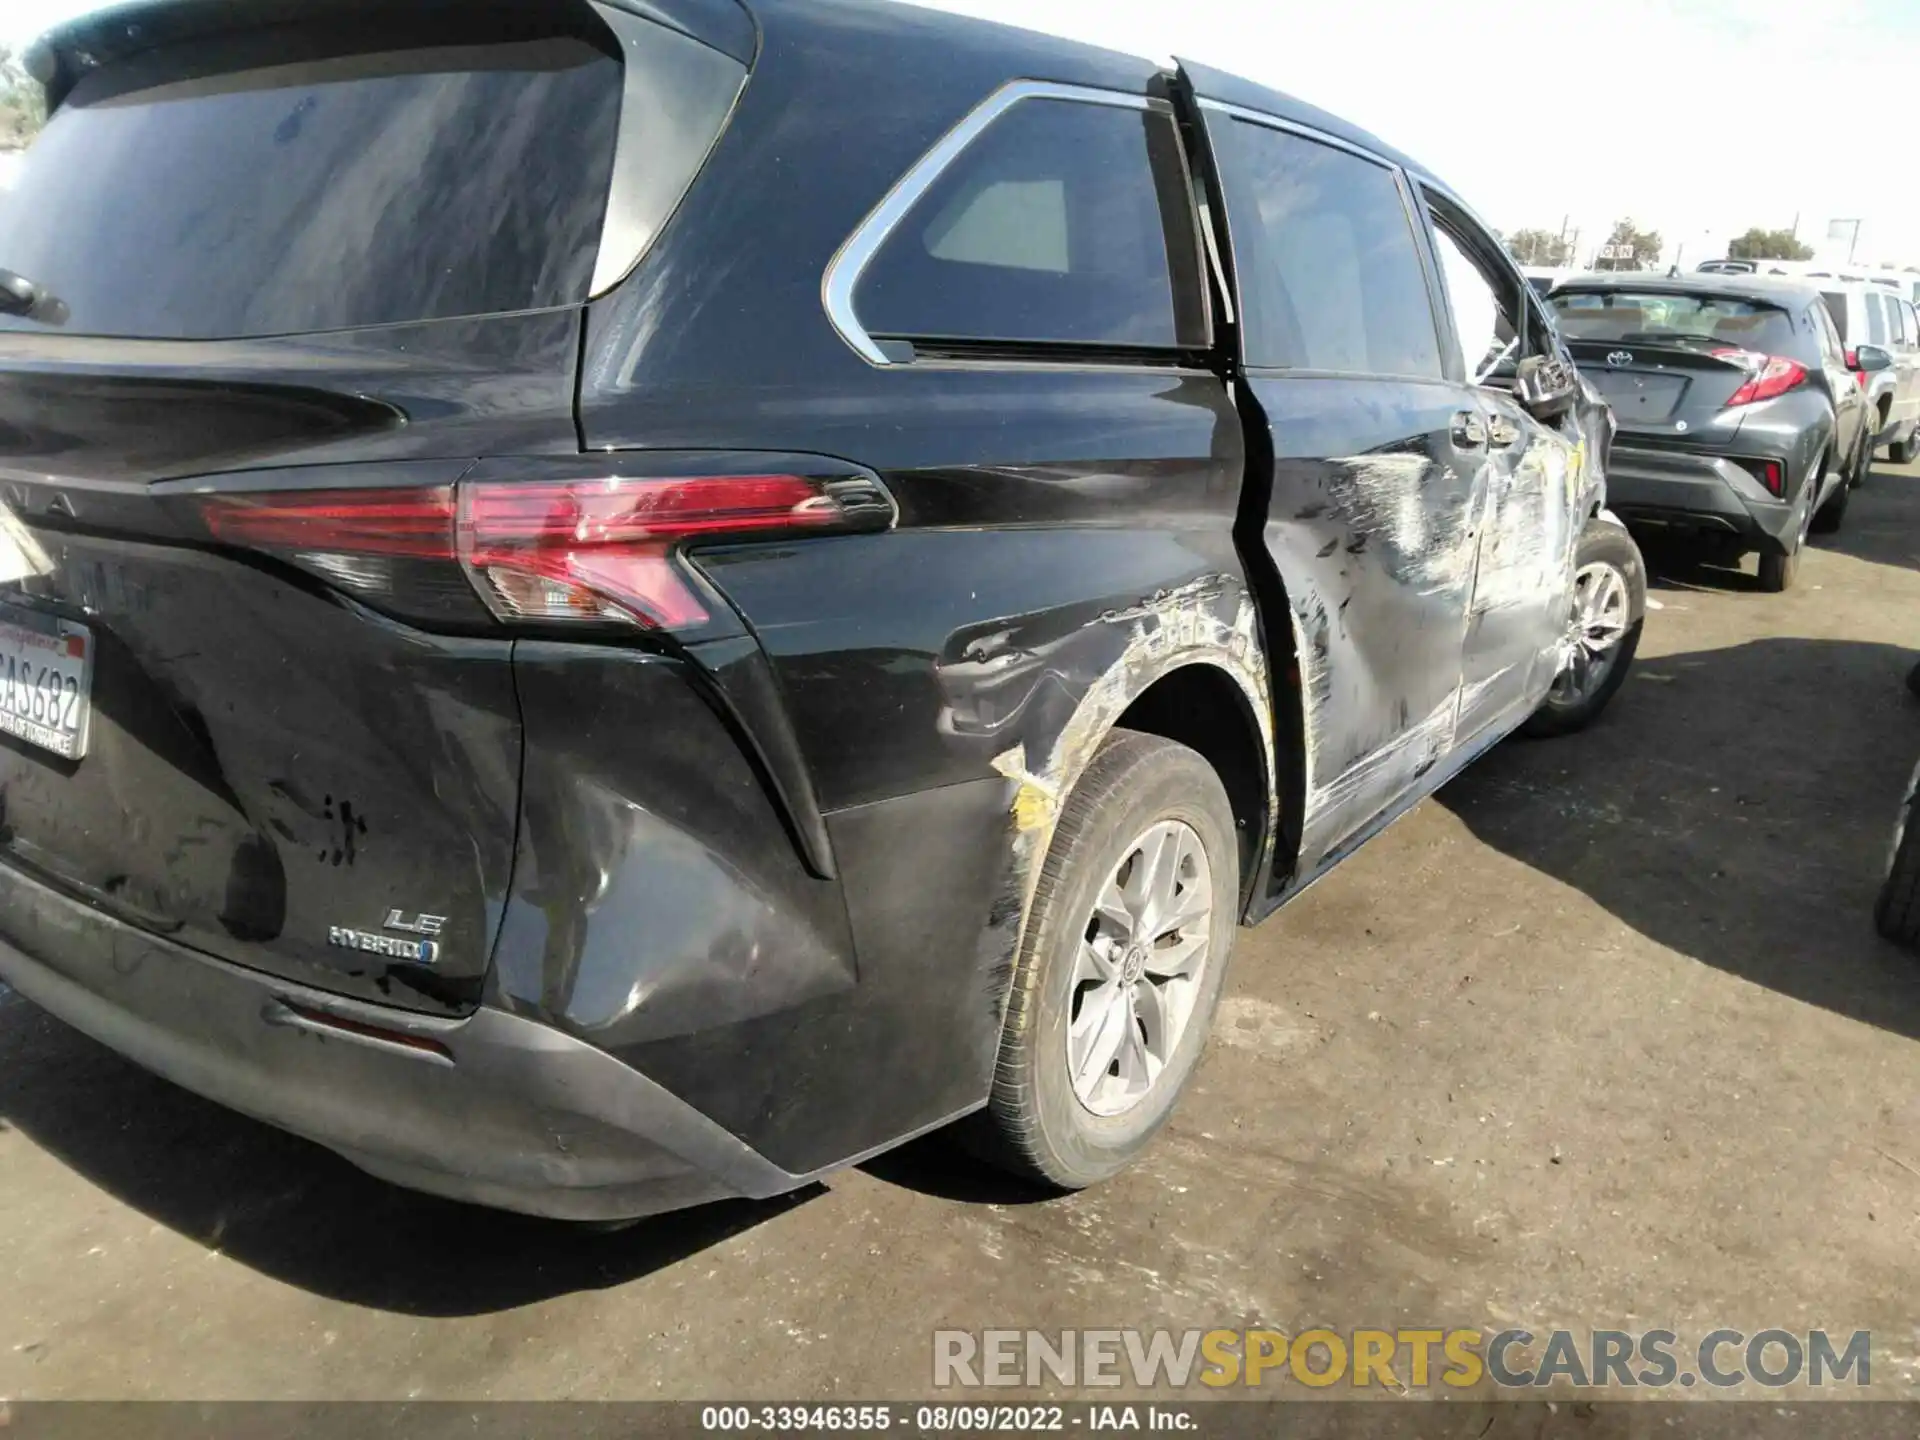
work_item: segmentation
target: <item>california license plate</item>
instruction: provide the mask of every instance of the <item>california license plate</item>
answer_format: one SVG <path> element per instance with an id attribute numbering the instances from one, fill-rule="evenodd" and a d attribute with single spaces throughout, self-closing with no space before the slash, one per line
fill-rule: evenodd
<path id="1" fill-rule="evenodd" d="M 33 611 L 0 605 L 0 731 L 71 760 L 85 754 L 89 731 L 91 678 L 94 644 L 89 629 L 81 624 Z"/>

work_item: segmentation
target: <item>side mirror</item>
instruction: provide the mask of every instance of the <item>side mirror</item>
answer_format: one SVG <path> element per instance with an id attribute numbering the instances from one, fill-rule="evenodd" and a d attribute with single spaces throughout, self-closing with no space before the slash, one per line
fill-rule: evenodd
<path id="1" fill-rule="evenodd" d="M 1884 347 L 1868 343 L 1856 346 L 1855 355 L 1857 364 L 1856 368 L 1863 372 L 1872 373 L 1891 368 L 1895 362 L 1892 353 Z"/>
<path id="2" fill-rule="evenodd" d="M 1573 408 L 1579 393 L 1577 377 L 1572 366 L 1557 357 L 1531 356 L 1521 361 L 1515 374 L 1515 395 L 1519 403 L 1535 418 L 1544 421 L 1554 421 L 1563 417 Z"/>

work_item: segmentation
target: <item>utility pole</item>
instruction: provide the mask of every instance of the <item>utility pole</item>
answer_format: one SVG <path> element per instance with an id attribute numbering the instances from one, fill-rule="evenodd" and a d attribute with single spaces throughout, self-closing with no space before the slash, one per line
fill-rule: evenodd
<path id="1" fill-rule="evenodd" d="M 1853 264 L 1860 231 L 1863 224 L 1861 219 L 1848 219 L 1844 218 L 1830 221 L 1828 229 L 1828 240 L 1832 241 L 1840 227 L 1846 227 L 1849 235 L 1849 246 L 1847 264 Z"/>

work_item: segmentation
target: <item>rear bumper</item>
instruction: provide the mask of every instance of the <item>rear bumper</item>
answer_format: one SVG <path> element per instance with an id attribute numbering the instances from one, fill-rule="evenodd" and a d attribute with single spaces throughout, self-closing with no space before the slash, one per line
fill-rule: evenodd
<path id="1" fill-rule="evenodd" d="M 1737 541 L 1747 548 L 1784 551 L 1796 535 L 1794 507 L 1789 501 L 1773 497 L 1756 477 L 1734 461 L 1721 456 L 1639 448 L 1616 439 L 1609 459 L 1607 477 L 1609 507 L 1630 524 L 1718 536 Z M 1788 471 L 1787 493 L 1797 493 L 1799 477 Z"/>
<path id="2" fill-rule="evenodd" d="M 132 928 L 11 870 L 0 869 L 0 978 L 46 1010 L 155 1073 L 229 1107 L 327 1146 L 373 1174 L 424 1191 L 523 1212 L 569 1219 L 628 1218 L 723 1198 L 775 1195 L 802 1183 L 676 1097 L 604 1052 L 533 1021 L 487 1007 L 460 1021 L 415 1015 L 306 989 L 202 955 Z"/>

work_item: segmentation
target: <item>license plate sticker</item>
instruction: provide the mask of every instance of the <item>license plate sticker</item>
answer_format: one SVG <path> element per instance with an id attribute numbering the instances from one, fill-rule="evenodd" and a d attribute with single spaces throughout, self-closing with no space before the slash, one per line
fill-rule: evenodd
<path id="1" fill-rule="evenodd" d="M 71 760 L 85 755 L 89 731 L 91 682 L 95 643 L 88 627 L 63 619 L 13 607 L 0 606 L 0 731 Z"/>

